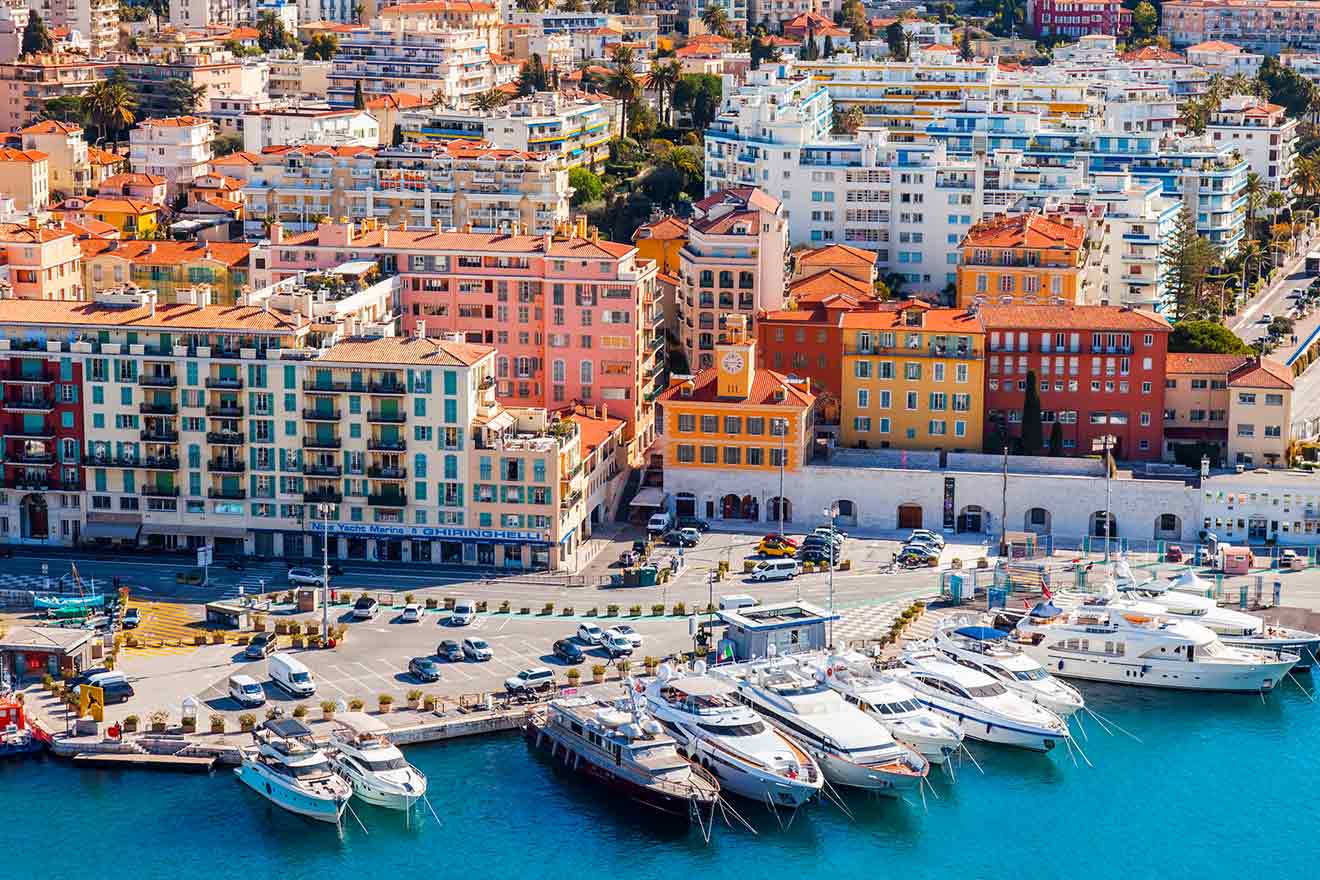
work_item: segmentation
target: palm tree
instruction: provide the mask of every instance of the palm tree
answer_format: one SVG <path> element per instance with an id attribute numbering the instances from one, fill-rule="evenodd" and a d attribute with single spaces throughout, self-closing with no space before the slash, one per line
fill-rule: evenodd
<path id="1" fill-rule="evenodd" d="M 609 77 L 606 87 L 607 92 L 619 101 L 621 110 L 620 137 L 628 137 L 628 121 L 630 105 L 639 98 L 641 89 L 640 83 L 631 66 L 618 65 L 614 68 Z"/>
<path id="2" fill-rule="evenodd" d="M 135 111 L 137 104 L 137 98 L 125 84 L 108 80 L 100 80 L 86 94 L 85 104 L 89 117 L 101 131 L 102 138 L 108 137 L 112 130 L 117 131 L 131 127 L 136 120 Z"/>
<path id="3" fill-rule="evenodd" d="M 617 67 L 625 67 L 632 68 L 635 63 L 635 51 L 631 46 L 620 44 L 613 47 L 611 51 L 611 61 Z"/>
<path id="4" fill-rule="evenodd" d="M 1256 213 L 1263 204 L 1265 197 L 1265 185 L 1257 172 L 1248 172 L 1244 193 L 1247 197 L 1246 214 L 1248 226 L 1252 225 Z"/>
<path id="5" fill-rule="evenodd" d="M 656 91 L 658 97 L 659 111 L 659 117 L 662 124 L 667 122 L 666 110 L 673 107 L 666 108 L 666 98 L 671 96 L 681 79 L 682 73 L 680 63 L 676 60 L 665 61 L 655 60 L 652 64 L 647 77 L 648 86 Z"/>
<path id="6" fill-rule="evenodd" d="M 544 6 L 543 0 L 518 0 L 517 6 L 520 10 L 528 12 L 538 12 L 542 10 Z"/>
<path id="7" fill-rule="evenodd" d="M 471 102 L 474 108 L 484 113 L 489 113 L 502 106 L 508 101 L 508 94 L 499 88 L 490 88 L 474 96 Z"/>
<path id="8" fill-rule="evenodd" d="M 600 14 L 612 12 L 613 4 L 612 0 L 591 0 L 590 6 L 592 12 Z"/>
<path id="9" fill-rule="evenodd" d="M 1256 86 L 1256 80 L 1242 73 L 1236 73 L 1226 79 L 1224 84 L 1227 94 L 1232 95 L 1252 95 Z"/>
<path id="10" fill-rule="evenodd" d="M 1286 206 L 1287 202 L 1286 196 L 1280 191 L 1276 190 L 1271 190 L 1265 198 L 1265 206 L 1271 210 L 1271 225 L 1275 225 L 1277 221 L 1278 212 Z"/>
<path id="11" fill-rule="evenodd" d="M 557 7 L 558 11 L 575 13 L 583 11 L 583 4 L 582 0 L 561 0 Z"/>
<path id="12" fill-rule="evenodd" d="M 704 8 L 701 14 L 701 21 L 709 32 L 723 36 L 727 36 L 729 29 L 729 19 L 726 9 L 717 3 L 713 2 Z"/>

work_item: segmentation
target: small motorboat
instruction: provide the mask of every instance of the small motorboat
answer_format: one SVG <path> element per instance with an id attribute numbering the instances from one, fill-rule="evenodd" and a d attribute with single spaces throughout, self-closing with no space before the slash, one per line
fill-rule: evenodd
<path id="1" fill-rule="evenodd" d="M 349 712 L 335 716 L 339 728 L 331 737 L 329 744 L 329 758 L 336 770 L 352 787 L 355 794 L 369 803 L 389 809 L 409 810 L 427 791 L 427 777 L 406 761 L 400 750 L 388 739 L 389 727 L 378 719 L 360 712 Z"/>
<path id="2" fill-rule="evenodd" d="M 28 726 L 23 703 L 11 697 L 0 697 L 0 758 L 14 757 L 37 753 L 44 749 L 45 741 L 39 732 Z"/>
<path id="3" fill-rule="evenodd" d="M 270 801 L 288 811 L 319 821 L 338 824 L 353 792 L 349 783 L 335 773 L 324 751 L 314 744 L 311 731 L 298 720 L 277 718 L 266 722 L 252 733 L 256 744 L 241 751 L 241 765 L 234 771 L 239 780 Z"/>

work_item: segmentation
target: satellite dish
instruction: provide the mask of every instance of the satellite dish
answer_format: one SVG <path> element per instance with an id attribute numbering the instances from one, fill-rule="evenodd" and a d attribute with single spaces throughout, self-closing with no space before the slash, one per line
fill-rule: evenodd
<path id="1" fill-rule="evenodd" d="M 657 680 L 661 682 L 665 682 L 670 680 L 674 677 L 675 669 L 670 663 L 666 662 L 661 664 L 657 670 Z"/>
<path id="2" fill-rule="evenodd" d="M 696 660 L 693 665 L 693 672 L 697 675 L 702 675 L 706 673 L 707 666 L 704 660 Z"/>
<path id="3" fill-rule="evenodd" d="M 777 646 L 774 644 L 769 644 L 767 647 L 767 656 L 772 657 L 776 656 L 778 652 Z"/>

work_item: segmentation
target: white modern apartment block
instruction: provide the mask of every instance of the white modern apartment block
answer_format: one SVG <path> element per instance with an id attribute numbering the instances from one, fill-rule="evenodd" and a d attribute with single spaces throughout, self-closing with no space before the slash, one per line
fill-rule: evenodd
<path id="1" fill-rule="evenodd" d="M 355 6 L 360 5 L 354 0 L 298 0 L 298 18 L 299 22 L 327 21 L 339 23 L 350 23 L 355 21 Z M 369 9 L 363 11 L 362 22 L 370 19 Z M 375 2 L 368 0 L 369 7 L 375 7 Z"/>
<path id="2" fill-rule="evenodd" d="M 656 15 L 630 15 L 591 11 L 587 9 L 575 12 L 553 9 L 540 12 L 512 11 L 507 19 L 513 26 L 525 26 L 530 34 L 549 36 L 561 35 L 568 38 L 572 60 L 604 59 L 607 45 L 624 43 L 644 49 L 646 53 L 654 52 L 657 46 L 659 31 Z"/>
<path id="3" fill-rule="evenodd" d="M 253 0 L 252 7 L 252 20 L 257 23 L 268 13 L 274 16 L 276 20 L 281 21 L 289 32 L 296 34 L 299 23 L 299 5 L 297 0 Z"/>
<path id="4" fill-rule="evenodd" d="M 87 41 L 87 47 L 92 57 L 101 57 L 117 47 L 118 43 L 119 21 L 118 3 L 114 0 L 33 0 L 28 5 L 29 9 L 37 10 L 48 27 L 66 27 L 82 35 Z"/>
<path id="5" fill-rule="evenodd" d="M 290 107 L 277 107 L 266 109 L 256 109 L 243 114 L 241 128 L 244 140 L 244 150 L 255 153 L 272 146 L 313 144 L 355 147 L 375 147 L 379 145 L 379 124 L 368 110 Z"/>
<path id="6" fill-rule="evenodd" d="M 1224 76 L 1239 74 L 1254 78 L 1257 74 L 1265 56 L 1259 53 L 1248 52 L 1238 45 L 1220 40 L 1210 40 L 1188 47 L 1185 51 L 1187 60 L 1191 63 Z"/>
<path id="7" fill-rule="evenodd" d="M 517 66 L 492 61 L 490 45 L 483 35 L 472 30 L 419 31 L 407 29 L 402 19 L 395 19 L 390 27 L 375 26 L 342 35 L 329 77 L 328 100 L 337 106 L 353 106 L 356 83 L 361 83 L 366 98 L 401 92 L 428 100 L 434 99 L 453 107 L 466 106 L 474 96 L 514 78 Z"/>
<path id="8" fill-rule="evenodd" d="M 1091 186 L 1078 190 L 1075 198 L 1082 205 L 1102 207 L 1104 237 L 1103 246 L 1092 249 L 1100 261 L 1100 304 L 1120 305 L 1164 312 L 1167 284 L 1161 245 L 1172 232 L 1181 206 L 1181 201 L 1162 195 L 1160 184 L 1135 182 L 1129 172 L 1095 173 Z"/>
<path id="9" fill-rule="evenodd" d="M 266 56 L 269 74 L 268 93 L 271 99 L 296 99 L 312 97 L 323 99 L 329 89 L 329 76 L 333 65 L 332 61 L 306 60 L 299 53 L 286 57 L 271 52 Z"/>
<path id="10" fill-rule="evenodd" d="M 178 31 L 193 30 L 203 30 L 212 24 L 226 24 L 235 25 L 241 20 L 246 20 L 251 11 L 230 0 L 169 0 L 169 25 Z"/>
<path id="11" fill-rule="evenodd" d="M 1295 161 L 1298 120 L 1288 117 L 1283 107 L 1252 95 L 1234 95 L 1225 99 L 1207 124 L 1206 131 L 1216 144 L 1227 144 L 1238 149 L 1247 160 L 1251 168 L 1269 188 L 1288 193 L 1291 186 L 1291 177 Z"/>
<path id="12" fill-rule="evenodd" d="M 214 123 L 195 115 L 143 120 L 130 131 L 130 164 L 133 172 L 157 175 L 166 178 L 170 199 L 185 192 L 194 179 L 208 172 L 210 162 L 213 156 L 211 143 L 215 132 Z"/>

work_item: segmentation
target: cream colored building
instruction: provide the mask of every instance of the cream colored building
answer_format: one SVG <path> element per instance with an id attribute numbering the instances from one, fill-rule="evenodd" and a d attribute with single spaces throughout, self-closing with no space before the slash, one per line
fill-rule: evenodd
<path id="1" fill-rule="evenodd" d="M 48 206 L 50 198 L 49 160 L 46 154 L 38 150 L 22 150 L 11 148 L 0 148 L 0 193 L 14 199 L 15 209 L 20 212 L 40 212 Z"/>
<path id="2" fill-rule="evenodd" d="M 23 147 L 25 151 L 37 151 L 46 154 L 48 162 L 48 184 L 50 191 L 61 196 L 84 196 L 90 192 L 90 168 L 87 144 L 81 126 L 49 119 L 20 130 Z"/>
<path id="3" fill-rule="evenodd" d="M 1293 384 L 1291 371 L 1278 361 L 1238 355 L 1170 353 L 1167 357 L 1164 404 L 1164 459 L 1197 466 L 1202 455 L 1208 457 L 1212 466 L 1276 467 L 1285 465 L 1290 433 Z"/>

